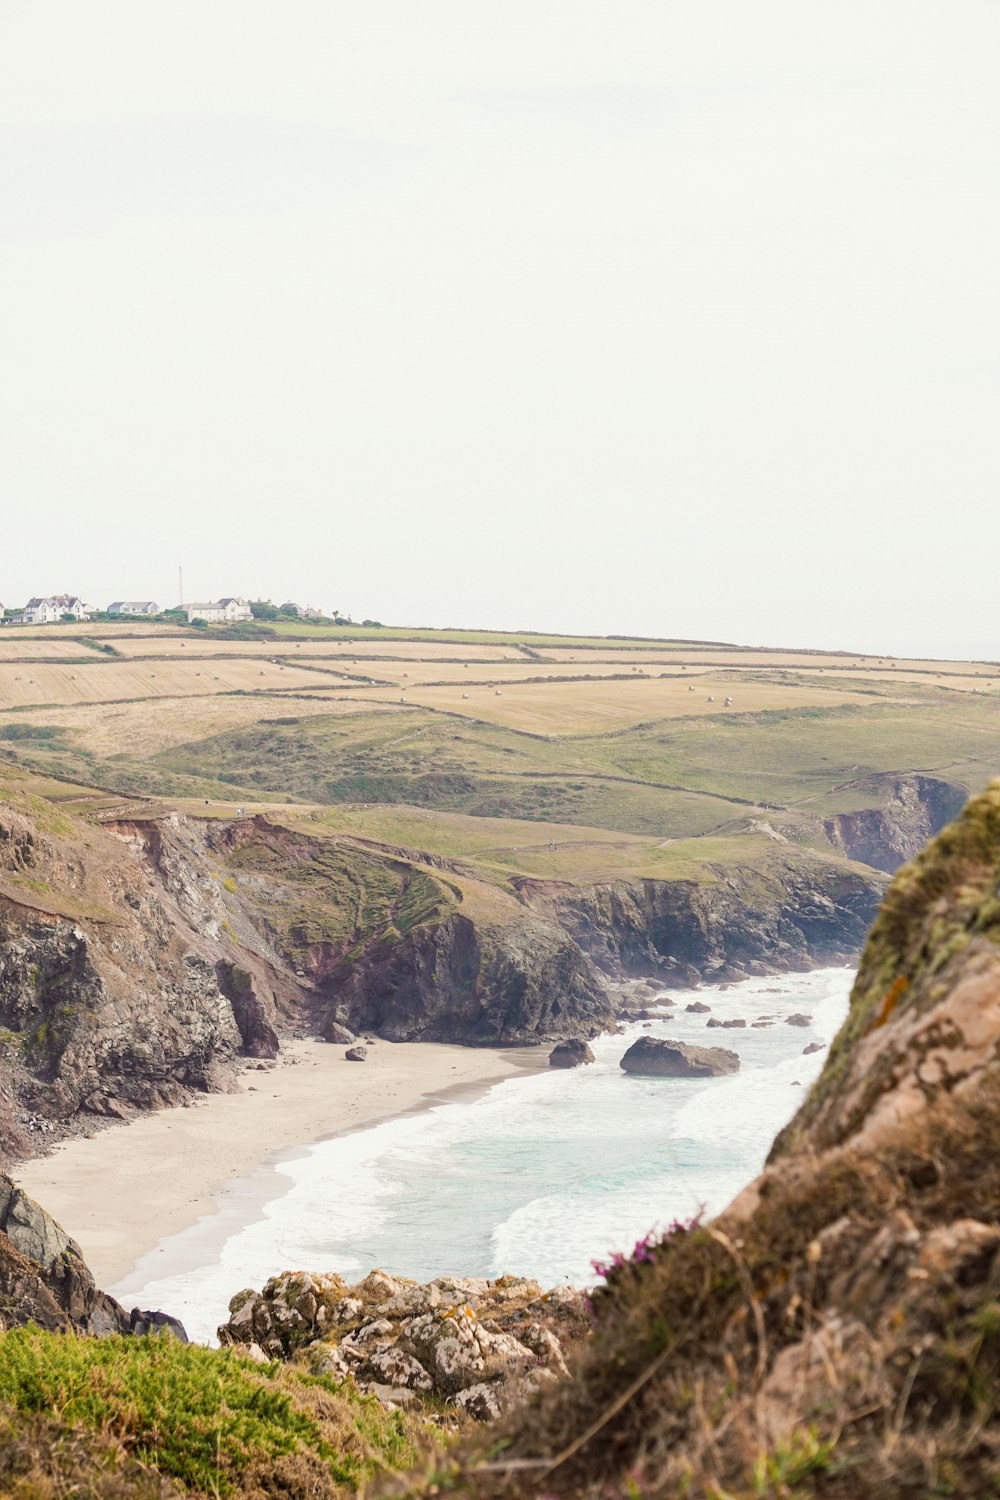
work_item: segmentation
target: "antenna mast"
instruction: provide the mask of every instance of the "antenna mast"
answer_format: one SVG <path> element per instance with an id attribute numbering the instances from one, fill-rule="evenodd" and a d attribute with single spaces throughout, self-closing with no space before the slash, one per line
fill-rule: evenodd
<path id="1" fill-rule="evenodd" d="M 182 606 L 184 601 L 183 588 L 183 573 L 182 566 L 178 565 L 178 607 Z"/>

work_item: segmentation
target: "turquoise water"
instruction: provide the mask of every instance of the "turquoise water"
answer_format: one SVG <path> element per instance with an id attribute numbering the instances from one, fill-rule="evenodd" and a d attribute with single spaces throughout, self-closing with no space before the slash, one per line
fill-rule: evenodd
<path id="1" fill-rule="evenodd" d="M 829 1043 L 845 1016 L 853 974 L 841 968 L 698 991 L 668 992 L 677 1002 L 651 1022 L 594 1042 L 597 1064 L 570 1071 L 548 1071 L 511 1078 L 471 1101 L 446 1104 L 314 1145 L 267 1169 L 264 1189 L 246 1223 L 237 1185 L 220 1199 L 220 1214 L 160 1244 L 114 1292 L 129 1306 L 164 1307 L 182 1318 L 195 1338 L 211 1338 L 233 1292 L 283 1269 L 335 1270 L 354 1280 L 374 1266 L 422 1281 L 446 1272 L 473 1275 L 527 1274 L 550 1284 L 593 1280 L 592 1259 L 630 1248 L 639 1237 L 702 1211 L 717 1213 L 760 1169 L 775 1133 L 789 1119 L 822 1066 L 824 1052 L 803 1056 L 808 1042 Z M 738 1075 L 712 1080 L 653 1079 L 624 1075 L 618 1063 L 628 1045 L 643 1034 L 732 1048 L 742 1059 Z M 746 1017 L 748 1029 L 706 1029 L 707 1016 L 684 1010 L 694 997 L 708 1004 L 717 1018 Z M 783 1018 L 797 1011 L 813 1016 L 809 1029 L 788 1026 Z M 158 1277 L 157 1262 L 182 1268 Z"/>

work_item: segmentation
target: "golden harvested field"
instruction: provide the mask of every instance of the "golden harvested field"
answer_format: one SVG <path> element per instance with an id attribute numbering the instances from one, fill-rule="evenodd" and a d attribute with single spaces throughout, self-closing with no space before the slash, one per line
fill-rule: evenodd
<path id="1" fill-rule="evenodd" d="M 10 629 L 0 633 L 0 662 L 26 660 L 64 659 L 68 657 L 87 658 L 102 662 L 105 658 L 104 653 L 79 641 L 62 637 L 51 639 L 24 638 L 19 630 Z"/>
<path id="2" fill-rule="evenodd" d="M 69 730 L 74 744 L 101 758 L 127 752 L 134 756 L 151 756 L 166 749 L 223 733 L 234 732 L 265 721 L 288 716 L 301 718 L 361 712 L 361 706 L 341 698 L 284 699 L 282 694 L 263 693 L 252 697 L 184 697 L 115 703 L 68 705 L 31 712 L 30 725 Z M 0 713 L 0 738 L 5 727 L 25 724 L 26 716 L 19 712 Z M 392 705 L 366 704 L 362 710 L 393 712 Z"/>
<path id="3" fill-rule="evenodd" d="M 1000 666 L 984 663 L 888 657 L 882 658 L 833 653 L 756 650 L 727 647 L 680 647 L 621 649 L 620 650 L 553 648 L 544 652 L 546 659 L 576 665 L 598 662 L 629 666 L 640 663 L 682 667 L 684 663 L 730 668 L 764 669 L 769 668 L 789 668 L 810 673 L 830 670 L 839 673 L 861 671 L 878 677 L 893 668 L 929 675 L 971 675 L 985 678 L 1000 677 Z"/>
<path id="4" fill-rule="evenodd" d="M 502 661 L 523 662 L 527 658 L 516 649 L 474 645 L 446 645 L 430 642 L 412 642 L 386 643 L 363 641 L 353 645 L 323 638 L 298 642 L 287 639 L 237 640 L 218 640 L 192 633 L 183 637 L 155 635 L 113 641 L 116 651 L 128 658 L 159 656 L 220 656 L 227 655 L 269 658 L 277 656 L 287 659 L 295 657 L 324 659 L 349 665 L 354 657 L 362 668 L 367 662 L 375 666 L 381 658 L 428 663 L 458 659 L 482 662 Z"/>
<path id="5" fill-rule="evenodd" d="M 100 664 L 60 665 L 49 663 L 20 667 L 0 663 L 0 707 L 119 701 L 152 697 L 166 697 L 280 688 L 313 687 L 318 683 L 315 674 L 299 669 L 241 660 L 199 664 L 195 661 L 167 661 L 140 665 L 109 660 Z"/>
<path id="6" fill-rule="evenodd" d="M 413 687 L 405 696 L 414 705 L 445 711 L 534 734 L 551 735 L 601 733 L 660 718 L 700 716 L 722 713 L 750 713 L 768 710 L 872 703 L 871 695 L 833 686 L 829 688 L 754 682 L 745 684 L 702 677 L 693 693 L 682 678 L 510 685 L 499 691 L 491 687 L 467 687 L 465 699 L 461 687 Z M 386 701 L 388 689 L 360 689 L 353 695 L 357 700 Z M 732 696 L 733 706 L 726 708 L 725 697 Z"/>
<path id="7" fill-rule="evenodd" d="M 84 621 L 68 624 L 61 623 L 37 626 L 4 626 L 18 639 L 43 638 L 65 644 L 83 636 L 93 639 L 114 638 L 123 635 L 135 635 L 152 634 L 167 638 L 178 638 L 187 631 L 181 627 L 166 626 L 162 623 L 145 623 L 139 619 L 128 622 L 113 623 Z"/>
<path id="8" fill-rule="evenodd" d="M 624 669 L 620 665 L 599 663 L 554 665 L 520 660 L 508 663 L 454 662 L 417 663 L 385 661 L 365 663 L 342 668 L 354 677 L 364 674 L 380 681 L 390 681 L 405 686 L 428 684 L 522 683 L 535 679 L 596 678 L 625 677 Z M 658 677 L 660 669 L 638 668 L 634 676 Z M 322 665 L 329 670 L 336 670 L 338 664 L 329 662 Z M 677 675 L 677 668 L 671 668 L 671 676 Z M 690 675 L 696 675 L 700 669 L 694 668 Z"/>

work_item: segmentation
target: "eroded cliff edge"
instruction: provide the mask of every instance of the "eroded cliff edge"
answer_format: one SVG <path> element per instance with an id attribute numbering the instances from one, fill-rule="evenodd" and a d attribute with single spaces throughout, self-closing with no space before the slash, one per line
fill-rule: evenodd
<path id="1" fill-rule="evenodd" d="M 700 881 L 643 880 L 576 885 L 514 878 L 489 881 L 473 867 L 425 853 L 332 834 L 310 820 L 196 818 L 158 809 L 105 809 L 96 819 L 28 794 L 0 803 L 0 1156 L 17 1157 L 84 1121 L 183 1103 L 193 1092 L 232 1089 L 243 1058 L 274 1058 L 284 1036 L 377 1032 L 385 1038 L 506 1046 L 594 1035 L 615 1025 L 615 1003 L 607 981 L 640 974 L 677 985 L 847 961 L 858 948 L 886 881 L 876 871 L 807 850 L 779 854 L 767 868 L 708 867 Z"/>

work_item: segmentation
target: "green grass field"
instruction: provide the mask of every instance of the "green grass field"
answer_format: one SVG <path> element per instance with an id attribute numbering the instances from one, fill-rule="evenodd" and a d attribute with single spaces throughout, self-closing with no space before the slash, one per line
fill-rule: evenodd
<path id="1" fill-rule="evenodd" d="M 940 664 L 774 651 L 497 632 L 307 626 L 277 621 L 267 637 L 96 624 L 75 635 L 3 632 L 0 665 L 11 701 L 0 709 L 0 765 L 115 795 L 179 800 L 185 806 L 293 803 L 327 812 L 328 827 L 359 838 L 461 859 L 502 885 L 516 872 L 573 880 L 694 868 L 761 852 L 754 823 L 769 819 L 772 839 L 830 852 L 822 819 L 883 804 L 889 776 L 918 771 L 971 793 L 1000 771 L 1000 691 L 986 664 Z M 352 641 L 360 655 L 319 656 L 325 640 L 336 651 Z M 669 669 L 648 660 L 653 646 L 669 652 Z M 557 665 L 538 668 L 547 648 L 564 652 Z M 633 648 L 645 659 L 623 671 L 620 658 Z M 87 650 L 86 666 L 58 657 Z M 363 658 L 365 643 L 378 643 L 378 657 Z M 729 670 L 707 665 L 719 653 Z M 15 650 L 35 655 L 18 665 Z"/>

